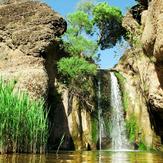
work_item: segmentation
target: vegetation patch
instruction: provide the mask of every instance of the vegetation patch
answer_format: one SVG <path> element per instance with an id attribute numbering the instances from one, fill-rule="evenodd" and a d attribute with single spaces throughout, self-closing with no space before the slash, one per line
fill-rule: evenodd
<path id="1" fill-rule="evenodd" d="M 140 141 L 138 147 L 139 145 L 138 149 L 140 150 L 144 150 L 142 151 L 148 150 L 148 149 L 144 142 L 142 140 Z"/>
<path id="2" fill-rule="evenodd" d="M 13 91 L 14 89 L 15 83 L 13 82 L 8 82 L 7 84 L 2 80 L 0 80 L 0 135 L 0 153 L 17 152 L 21 152 L 40 153 L 44 152 L 47 141 L 48 136 L 48 132 L 47 115 L 44 110 L 44 102 L 43 100 L 33 101 L 35 100 L 30 100 L 29 96 L 25 93 L 17 93 Z"/>
<path id="3" fill-rule="evenodd" d="M 133 115 L 132 114 L 128 120 L 126 120 L 126 127 L 128 135 L 130 142 L 135 142 L 136 140 L 136 135 L 138 132 L 138 128 L 136 120 L 136 117 Z"/>
<path id="4" fill-rule="evenodd" d="M 92 139 L 93 143 L 95 143 L 96 145 L 98 138 L 98 120 L 94 117 L 92 116 L 91 120 L 92 126 Z"/>
<path id="5" fill-rule="evenodd" d="M 133 144 L 135 149 L 143 150 L 147 150 L 148 149 L 144 141 L 144 137 L 141 135 L 141 131 L 137 123 L 136 117 L 133 113 L 127 121 L 126 119 L 126 127 L 130 143 L 132 143 Z"/>

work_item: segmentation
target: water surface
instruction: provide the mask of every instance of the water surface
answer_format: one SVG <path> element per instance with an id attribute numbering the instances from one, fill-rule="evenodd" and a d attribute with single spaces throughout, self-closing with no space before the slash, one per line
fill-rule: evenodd
<path id="1" fill-rule="evenodd" d="M 140 152 L 131 151 L 125 152 L 121 151 L 117 152 L 107 151 L 88 151 L 84 152 L 60 152 L 58 155 L 54 154 L 37 155 L 25 154 L 5 155 L 0 155 L 0 163 L 163 163 L 163 153 L 155 152 Z"/>

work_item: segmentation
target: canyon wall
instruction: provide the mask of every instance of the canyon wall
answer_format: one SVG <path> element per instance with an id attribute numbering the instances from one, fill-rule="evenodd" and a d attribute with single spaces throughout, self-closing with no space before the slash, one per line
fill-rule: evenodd
<path id="1" fill-rule="evenodd" d="M 131 13 L 128 13 L 124 19 L 123 25 L 130 34 L 129 41 L 132 47 L 128 50 L 120 60 L 116 68 L 125 78 L 124 90 L 123 91 L 127 92 L 128 99 L 127 118 L 128 119 L 133 115 L 137 117 L 137 121 L 139 128 L 137 135 L 137 139 L 141 140 L 148 148 L 152 148 L 162 150 L 163 136 L 163 72 L 163 13 L 163 0 L 153 0 L 149 2 L 141 1 L 148 6 L 147 10 L 144 10 L 139 13 L 141 17 L 141 23 L 134 19 Z"/>

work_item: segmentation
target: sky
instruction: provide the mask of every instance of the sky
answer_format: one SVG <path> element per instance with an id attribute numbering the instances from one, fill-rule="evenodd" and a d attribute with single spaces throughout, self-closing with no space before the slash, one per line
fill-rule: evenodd
<path id="1" fill-rule="evenodd" d="M 99 64 L 101 69 L 106 69 L 114 67 L 115 63 L 116 65 L 118 61 L 120 57 L 121 57 L 125 50 L 125 48 L 127 45 L 124 47 L 120 47 L 122 46 L 118 45 L 114 47 L 115 48 L 104 50 L 105 51 L 100 51 L 101 56 L 100 57 L 100 62 L 97 63 Z M 56 11 L 62 15 L 65 19 L 67 14 L 75 11 L 76 7 L 76 6 L 80 0 L 44 0 L 44 2 L 48 4 L 50 6 Z M 132 7 L 136 2 L 133 0 L 98 0 L 101 2 L 107 2 L 111 5 L 114 6 L 119 7 L 124 15 L 126 14 L 127 8 Z"/>

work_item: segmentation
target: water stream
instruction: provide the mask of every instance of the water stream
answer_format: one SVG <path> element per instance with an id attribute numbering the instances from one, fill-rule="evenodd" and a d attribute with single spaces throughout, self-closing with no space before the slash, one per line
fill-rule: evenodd
<path id="1" fill-rule="evenodd" d="M 111 108 L 112 109 L 111 114 L 111 119 L 112 129 L 111 133 L 112 145 L 112 150 L 124 150 L 129 148 L 129 142 L 126 135 L 126 131 L 124 117 L 124 112 L 122 103 L 121 94 L 119 86 L 118 81 L 114 73 L 113 72 L 109 73 L 111 74 Z"/>
<path id="2" fill-rule="evenodd" d="M 99 76 L 98 85 L 98 118 L 99 124 L 98 122 L 99 126 L 99 150 L 101 150 L 102 135 L 102 123 L 101 116 L 102 112 L 100 104 L 101 94 L 101 79 Z"/>

